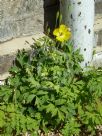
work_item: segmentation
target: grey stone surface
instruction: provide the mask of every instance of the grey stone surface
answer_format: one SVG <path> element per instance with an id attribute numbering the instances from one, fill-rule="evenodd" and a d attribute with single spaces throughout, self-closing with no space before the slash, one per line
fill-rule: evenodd
<path id="1" fill-rule="evenodd" d="M 43 0 L 0 0 L 0 42 L 6 41 L 16 37 L 22 37 L 20 36 L 30 35 L 38 33 L 42 31 L 43 33 L 44 17 Z"/>
<path id="2" fill-rule="evenodd" d="M 102 67 L 102 52 L 98 52 L 100 53 L 96 53 L 93 57 L 92 63 L 94 67 L 95 65 L 95 69 L 96 68 Z"/>
<path id="3" fill-rule="evenodd" d="M 0 74 L 4 73 L 8 71 L 9 71 L 9 70 L 12 65 L 13 60 L 15 59 L 15 55 L 6 55 L 1 57 L 0 58 Z"/>
<path id="4" fill-rule="evenodd" d="M 98 14 L 102 14 L 102 0 L 98 0 L 100 1 L 96 1 L 95 6 L 95 13 Z"/>
<path id="5" fill-rule="evenodd" d="M 95 9 L 96 16 L 95 19 L 96 20 L 95 23 L 95 33 L 96 33 L 98 38 L 97 45 L 102 47 L 102 0 L 96 0 Z"/>

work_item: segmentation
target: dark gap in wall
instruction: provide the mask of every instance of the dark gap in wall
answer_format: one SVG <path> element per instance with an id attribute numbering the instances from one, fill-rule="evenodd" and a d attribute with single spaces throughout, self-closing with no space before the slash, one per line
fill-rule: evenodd
<path id="1" fill-rule="evenodd" d="M 56 15 L 59 10 L 59 0 L 44 0 L 44 32 L 47 33 L 48 29 L 49 27 L 50 29 L 51 34 L 54 29 L 56 24 Z"/>

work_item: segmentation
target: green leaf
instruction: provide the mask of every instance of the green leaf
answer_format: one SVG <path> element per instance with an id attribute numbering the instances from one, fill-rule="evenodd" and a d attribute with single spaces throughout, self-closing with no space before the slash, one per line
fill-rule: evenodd
<path id="1" fill-rule="evenodd" d="M 5 113 L 1 110 L 0 111 L 0 128 L 3 128 L 5 124 L 5 120 L 4 122 L 5 117 Z"/>
<path id="2" fill-rule="evenodd" d="M 63 113 L 64 112 L 62 112 L 58 110 L 58 116 L 60 121 L 64 121 L 65 117 Z"/>
<path id="3" fill-rule="evenodd" d="M 56 106 L 60 106 L 66 104 L 66 100 L 64 99 L 57 99 L 59 100 L 55 100 L 55 104 Z"/>
<path id="4" fill-rule="evenodd" d="M 26 100 L 27 103 L 31 103 L 36 96 L 35 94 L 32 94 L 28 96 Z"/>
<path id="5" fill-rule="evenodd" d="M 41 96 L 46 95 L 49 93 L 43 90 L 39 90 L 37 93 L 37 96 Z"/>

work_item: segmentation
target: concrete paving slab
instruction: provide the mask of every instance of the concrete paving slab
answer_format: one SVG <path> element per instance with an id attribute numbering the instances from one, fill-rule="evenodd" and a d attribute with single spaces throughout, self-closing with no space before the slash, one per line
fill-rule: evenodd
<path id="1" fill-rule="evenodd" d="M 0 56 L 7 55 L 9 54 L 10 55 L 14 53 L 19 49 L 21 50 L 21 49 L 25 48 L 26 49 L 30 49 L 30 45 L 25 42 L 27 41 L 31 44 L 34 42 L 32 38 L 37 39 L 45 35 L 42 33 L 38 33 L 40 34 L 37 34 L 33 36 L 34 35 L 30 36 L 19 38 L 14 39 L 7 42 L 3 43 L 0 44 Z"/>
<path id="2" fill-rule="evenodd" d="M 102 67 L 102 52 L 98 52 L 100 53 L 97 53 L 93 56 L 92 65 L 96 67 L 94 68 L 97 68 Z"/>

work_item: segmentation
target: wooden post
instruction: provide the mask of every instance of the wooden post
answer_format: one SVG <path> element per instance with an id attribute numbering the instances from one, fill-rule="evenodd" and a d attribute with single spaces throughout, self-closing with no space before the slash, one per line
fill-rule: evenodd
<path id="1" fill-rule="evenodd" d="M 74 47 L 75 49 L 80 48 L 81 54 L 83 54 L 84 60 L 85 61 L 81 63 L 82 67 L 85 67 L 89 65 L 92 59 L 93 50 L 94 34 L 94 10 L 95 12 L 94 5 L 95 4 L 94 0 L 60 0 L 60 6 L 63 19 L 63 23 L 67 25 L 71 28 L 73 37 Z"/>

